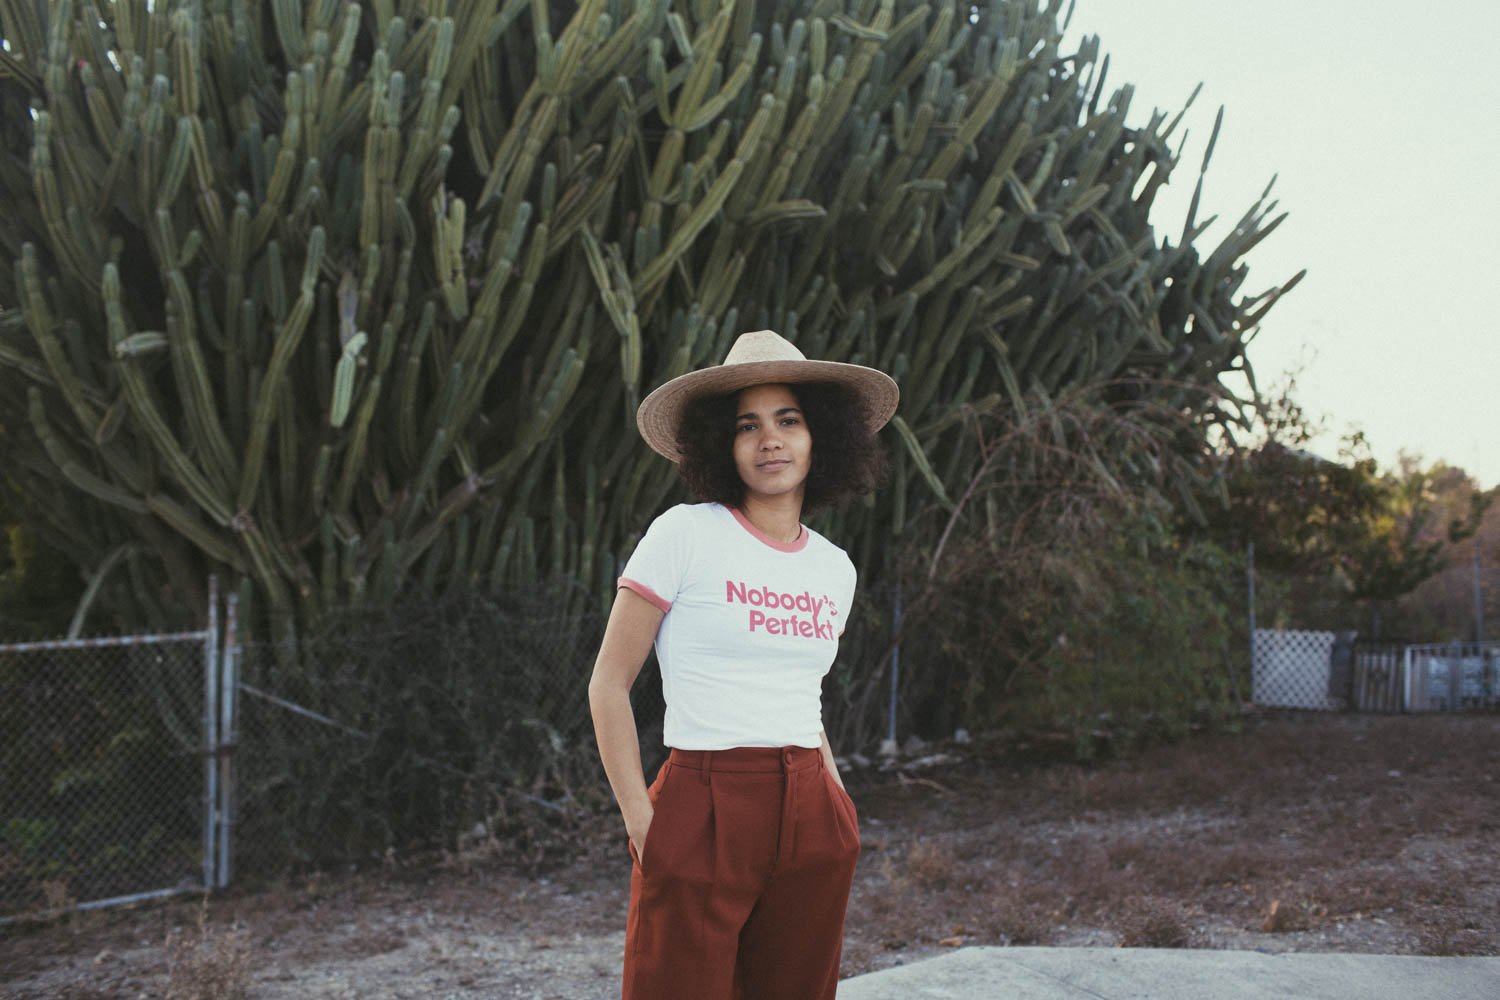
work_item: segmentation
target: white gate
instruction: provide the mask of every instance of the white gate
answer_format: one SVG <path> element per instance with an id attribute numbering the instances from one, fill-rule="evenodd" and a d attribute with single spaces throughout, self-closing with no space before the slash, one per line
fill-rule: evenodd
<path id="1" fill-rule="evenodd" d="M 1335 710 L 1342 707 L 1342 702 L 1328 696 L 1331 653 L 1337 633 L 1326 631 L 1256 629 L 1253 634 L 1252 651 L 1252 701 L 1260 706 L 1324 710 Z"/>

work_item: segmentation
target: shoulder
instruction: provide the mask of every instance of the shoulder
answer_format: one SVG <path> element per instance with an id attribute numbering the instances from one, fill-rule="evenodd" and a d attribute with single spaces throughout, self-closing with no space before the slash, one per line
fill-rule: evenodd
<path id="1" fill-rule="evenodd" d="M 647 534 L 659 537 L 668 537 L 687 541 L 710 529 L 716 518 L 715 508 L 720 508 L 717 504 L 705 503 L 703 504 L 678 504 L 662 512 L 650 524 Z"/>
<path id="2" fill-rule="evenodd" d="M 705 504 L 677 504 L 656 516 L 651 523 L 651 528 L 663 527 L 672 528 L 682 526 L 687 526 L 701 522 L 703 518 L 701 509 L 711 505 Z"/>
<path id="3" fill-rule="evenodd" d="M 809 536 L 807 550 L 836 568 L 852 577 L 856 574 L 856 570 L 849 556 L 842 548 L 811 528 L 805 528 Z"/>

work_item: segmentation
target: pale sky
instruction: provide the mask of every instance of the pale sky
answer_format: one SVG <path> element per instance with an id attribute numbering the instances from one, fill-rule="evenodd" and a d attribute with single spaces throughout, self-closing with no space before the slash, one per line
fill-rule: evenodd
<path id="1" fill-rule="evenodd" d="M 1382 4 L 1356 0 L 1077 0 L 1064 51 L 1085 34 L 1097 34 L 1111 59 L 1109 90 L 1128 81 L 1136 86 L 1130 121 L 1144 124 L 1152 107 L 1179 109 L 1200 80 L 1205 86 L 1184 123 L 1192 134 L 1172 183 L 1158 195 L 1153 216 L 1159 234 L 1179 235 L 1203 148 L 1221 103 L 1226 116 L 1207 176 L 1200 218 L 1213 214 L 1231 226 L 1277 174 L 1273 195 L 1290 214 L 1279 230 L 1251 252 L 1247 290 L 1260 291 L 1307 267 L 1305 281 L 1271 310 L 1247 353 L 1263 388 L 1300 368 L 1298 399 L 1311 414 L 1325 416 L 1328 429 L 1313 449 L 1334 458 L 1341 433 L 1361 428 L 1381 465 L 1392 466 L 1400 450 L 1462 466 L 1487 487 L 1500 483 L 1500 140 L 1500 5 L 1486 0 L 1453 0 L 1435 5 Z M 1201 244 L 1209 250 L 1218 242 L 1212 229 Z"/>

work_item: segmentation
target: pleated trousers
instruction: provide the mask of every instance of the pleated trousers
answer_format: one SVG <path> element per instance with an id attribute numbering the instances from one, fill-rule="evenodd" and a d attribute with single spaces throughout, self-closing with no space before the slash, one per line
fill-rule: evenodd
<path id="1" fill-rule="evenodd" d="M 752 748 L 712 751 L 673 751 L 649 789 L 655 807 L 642 858 L 631 848 L 633 862 L 624 965 L 623 1000 L 832 1000 L 838 981 L 845 911 L 859 850 L 858 820 L 853 803 L 826 768 L 820 750 L 800 747 Z"/>

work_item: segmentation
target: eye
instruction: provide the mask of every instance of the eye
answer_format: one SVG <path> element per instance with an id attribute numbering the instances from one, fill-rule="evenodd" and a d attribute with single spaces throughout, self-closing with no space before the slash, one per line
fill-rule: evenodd
<path id="1" fill-rule="evenodd" d="M 782 426 L 794 426 L 800 423 L 800 418 L 793 416 L 789 416 L 782 419 Z"/>
<path id="2" fill-rule="evenodd" d="M 756 425 L 752 423 L 742 423 L 736 426 L 736 434 L 752 431 L 756 428 Z"/>

